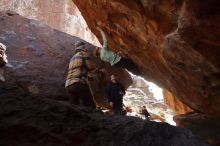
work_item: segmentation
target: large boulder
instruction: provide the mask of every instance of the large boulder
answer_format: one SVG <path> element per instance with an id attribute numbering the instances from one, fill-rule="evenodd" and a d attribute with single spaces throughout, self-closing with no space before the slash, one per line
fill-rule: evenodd
<path id="1" fill-rule="evenodd" d="M 31 19 L 37 20 L 43 22 L 48 25 L 58 30 L 81 38 L 91 43 L 98 45 L 99 43 L 95 35 L 91 32 L 81 14 L 78 9 L 72 1 L 73 0 L 61 0 L 63 1 L 55 0 L 5 0 L 1 0 L 0 3 L 0 11 L 4 11 L 8 10 L 13 11 L 24 17 Z"/>
<path id="2" fill-rule="evenodd" d="M 0 115 L 0 146 L 11 146 L 15 145 L 24 146 L 120 146 L 177 146 L 209 146 L 205 141 L 194 135 L 187 129 L 172 126 L 166 123 L 146 122 L 140 118 L 121 116 L 107 116 L 102 113 L 94 111 L 81 107 L 75 106 L 71 107 L 69 103 L 64 101 L 59 101 L 31 95 L 27 95 L 21 92 L 19 88 L 10 89 L 10 94 L 2 94 L 1 97 L 0 108 L 1 106 Z M 16 96 L 12 95 L 16 92 Z"/>
<path id="3" fill-rule="evenodd" d="M 215 146 L 219 146 L 220 144 L 220 132 L 219 134 L 220 128 L 220 124 L 219 126 L 220 120 L 209 116 L 205 114 L 191 112 L 184 114 L 175 116 L 174 119 L 174 120 L 178 126 L 183 127 L 189 129 L 195 134 L 199 135 L 208 141 L 211 145 Z"/>
<path id="4" fill-rule="evenodd" d="M 9 63 L 11 67 L 6 68 L 5 72 L 6 76 L 6 82 L 1 85 L 0 91 L 1 89 L 0 95 L 5 92 L 10 93 L 10 90 L 14 88 L 19 88 L 20 92 L 24 92 L 26 94 L 38 95 L 47 98 L 52 98 L 64 100 L 68 98 L 67 97 L 64 86 L 70 59 L 74 54 L 74 43 L 81 39 L 56 30 L 44 24 L 37 21 L 25 18 L 11 12 L 0 13 L 0 42 L 3 42 L 7 47 L 6 55 L 7 54 Z M 91 57 L 97 68 L 104 68 L 107 70 L 100 75 L 97 75 L 97 79 L 94 84 L 94 92 L 97 100 L 101 104 L 105 104 L 104 92 L 107 85 L 110 80 L 110 74 L 116 74 L 121 80 L 126 89 L 131 83 L 130 75 L 126 71 L 119 68 L 115 68 L 101 61 L 100 59 L 93 56 L 94 47 L 91 44 L 85 43 L 90 53 Z"/>
<path id="5" fill-rule="evenodd" d="M 98 25 L 106 32 L 109 42 L 109 48 L 114 51 L 120 51 L 124 56 L 133 60 L 141 69 L 146 79 L 156 82 L 161 87 L 166 89 L 176 96 L 184 103 L 195 110 L 215 116 L 220 118 L 220 60 L 219 56 L 220 52 L 220 21 L 220 0 L 166 0 L 129 0 L 125 1 L 115 0 L 88 0 L 84 1 L 80 0 L 73 0 L 81 12 L 91 30 L 101 39 L 100 33 L 95 29 Z"/>

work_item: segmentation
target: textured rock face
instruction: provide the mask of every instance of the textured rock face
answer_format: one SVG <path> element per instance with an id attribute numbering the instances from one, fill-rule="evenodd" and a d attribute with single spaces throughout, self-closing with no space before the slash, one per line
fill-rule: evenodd
<path id="1" fill-rule="evenodd" d="M 10 90 L 14 88 L 19 88 L 20 92 L 23 92 L 28 95 L 28 94 L 42 96 L 46 98 L 66 99 L 68 97 L 65 93 L 64 85 L 70 58 L 74 55 L 74 43 L 80 38 L 74 37 L 69 35 L 51 28 L 46 25 L 34 20 L 27 19 L 16 14 L 8 12 L 9 13 L 0 13 L 0 42 L 4 43 L 7 47 L 6 53 L 8 57 L 9 62 L 13 67 L 6 68 L 5 75 L 6 73 L 6 82 L 3 84 L 0 83 L 0 96 L 5 93 L 10 94 Z M 129 75 L 126 71 L 116 68 L 110 68 L 108 64 L 104 64 L 100 59 L 94 58 L 92 54 L 94 47 L 87 43 L 87 47 L 90 52 L 92 58 L 97 68 L 105 68 L 107 71 L 102 74 L 98 74 L 96 82 L 93 83 L 94 85 L 97 100 L 104 102 L 104 94 L 105 88 L 107 84 L 110 80 L 110 74 L 114 73 L 118 75 L 122 80 L 121 81 L 126 87 L 131 83 L 131 79 Z"/>
<path id="2" fill-rule="evenodd" d="M 164 1 L 158 0 L 130 0 L 126 1 L 112 0 L 105 1 L 95 0 L 89 0 L 85 1 L 79 0 L 73 0 L 81 12 L 91 30 L 100 38 L 100 33 L 94 28 L 98 25 L 106 31 L 109 42 L 109 49 L 116 51 L 121 51 L 124 56 L 132 59 L 143 71 L 146 79 L 151 80 L 171 92 L 184 103 L 194 109 L 215 116 L 220 117 L 220 68 L 220 58 L 218 57 L 220 53 L 220 40 L 219 36 L 220 32 L 220 1 L 218 0 L 168 0 Z"/>
<path id="3" fill-rule="evenodd" d="M 149 99 L 155 99 L 155 98 L 152 92 L 150 91 L 149 86 L 145 81 L 136 76 L 134 76 L 133 78 L 132 76 L 133 83 L 132 81 L 131 87 L 133 88 L 137 88 L 144 92 Z"/>
<path id="4" fill-rule="evenodd" d="M 180 126 L 189 129 L 195 134 L 199 135 L 204 138 L 207 139 L 210 144 L 214 146 L 219 146 L 220 144 L 220 134 L 219 132 L 220 128 L 220 124 L 219 126 L 220 120 L 218 119 L 216 119 L 207 115 L 199 113 L 195 113 L 191 112 L 193 113 L 182 114 L 184 115 L 179 115 L 174 117 L 174 120 L 178 126 Z"/>
<path id="5" fill-rule="evenodd" d="M 110 117 L 87 109 L 76 107 L 70 107 L 68 103 L 44 98 L 41 97 L 22 94 L 19 89 L 13 88 L 10 93 L 16 92 L 17 96 L 1 95 L 1 100 L 0 104 L 1 108 L 0 113 L 0 146 L 11 146 L 15 145 L 26 146 L 120 146 L 172 146 L 209 146 L 205 142 L 193 134 L 187 129 L 171 126 L 165 123 L 146 122 L 138 118 L 132 117 L 116 116 Z"/>
<path id="6" fill-rule="evenodd" d="M 10 10 L 16 12 L 25 17 L 41 21 L 52 27 L 61 31 L 81 38 L 91 43 L 98 45 L 99 43 L 97 39 L 91 31 L 89 30 L 87 25 L 81 14 L 78 9 L 75 5 L 71 0 L 18 0 L 1 0 L 0 3 L 0 11 Z"/>
<path id="7" fill-rule="evenodd" d="M 164 101 L 175 113 L 176 114 L 183 114 L 188 112 L 192 112 L 193 110 L 189 107 L 183 103 L 176 97 L 169 92 L 170 91 L 164 90 L 163 93 L 164 97 Z"/>

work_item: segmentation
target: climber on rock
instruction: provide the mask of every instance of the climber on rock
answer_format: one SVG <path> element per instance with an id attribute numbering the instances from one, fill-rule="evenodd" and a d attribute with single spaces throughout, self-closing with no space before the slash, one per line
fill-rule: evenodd
<path id="1" fill-rule="evenodd" d="M 117 53 L 115 53 L 108 49 L 108 43 L 107 38 L 103 30 L 99 27 L 96 28 L 100 31 L 100 32 L 102 36 L 103 42 L 102 48 L 98 47 L 97 46 L 94 52 L 94 53 L 96 57 L 100 57 L 102 61 L 108 62 L 111 66 L 121 67 L 122 68 L 126 69 L 136 75 L 141 75 L 141 71 L 139 69 L 134 63 L 133 61 L 127 58 L 122 57 L 122 56 Z"/>
<path id="2" fill-rule="evenodd" d="M 122 115 L 123 103 L 123 97 L 125 94 L 125 90 L 122 84 L 116 79 L 115 75 L 111 75 L 111 82 L 109 86 L 108 85 L 106 93 L 108 100 L 108 101 L 113 110 L 113 113 L 116 115 Z"/>
<path id="3" fill-rule="evenodd" d="M 67 91 L 70 95 L 70 103 L 72 104 L 85 106 L 94 108 L 95 110 L 96 106 L 91 91 L 88 84 L 88 81 L 92 81 L 93 80 L 93 76 L 95 69 L 94 65 L 90 57 L 86 48 L 85 47 L 85 43 L 81 41 L 77 41 L 75 44 L 75 54 L 71 59 L 70 61 L 68 74 L 66 80 L 65 87 Z"/>

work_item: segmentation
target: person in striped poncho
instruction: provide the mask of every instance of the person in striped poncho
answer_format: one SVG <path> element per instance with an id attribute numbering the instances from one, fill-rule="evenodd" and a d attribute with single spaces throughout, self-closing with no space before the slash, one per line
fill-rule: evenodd
<path id="1" fill-rule="evenodd" d="M 71 59 L 69 65 L 69 69 L 68 74 L 66 80 L 65 87 L 70 96 L 70 103 L 76 105 L 80 105 L 89 107 L 94 108 L 96 108 L 95 102 L 94 102 L 91 91 L 90 91 L 88 83 L 88 79 L 92 80 L 92 75 L 95 70 L 94 64 L 93 64 L 92 60 L 91 60 L 87 50 L 85 47 L 85 43 L 81 41 L 77 41 L 75 45 L 75 54 Z"/>

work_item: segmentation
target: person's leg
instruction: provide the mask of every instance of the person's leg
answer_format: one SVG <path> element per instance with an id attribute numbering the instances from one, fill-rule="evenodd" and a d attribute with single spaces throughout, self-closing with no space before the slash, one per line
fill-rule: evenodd
<path id="1" fill-rule="evenodd" d="M 134 74 L 139 76 L 143 74 L 142 73 L 138 67 L 136 64 L 135 66 L 135 64 L 132 60 L 125 58 L 121 58 L 121 60 L 117 63 L 114 65 L 117 67 L 125 68 L 126 69 L 130 72 Z"/>
<path id="2" fill-rule="evenodd" d="M 122 115 L 122 108 L 116 105 L 115 107 L 113 103 L 113 111 L 114 115 Z"/>
<path id="3" fill-rule="evenodd" d="M 70 95 L 69 98 L 70 103 L 76 105 L 80 105 L 79 97 L 78 94 L 79 88 L 78 87 L 78 83 L 74 83 L 74 84 L 67 87 L 66 89 L 69 95 Z"/>
<path id="4" fill-rule="evenodd" d="M 116 115 L 120 115 L 119 111 L 117 109 L 113 109 L 113 114 Z"/>
<path id="5" fill-rule="evenodd" d="M 122 112 L 121 112 L 123 116 L 126 116 L 127 115 L 127 111 L 126 110 L 122 110 Z"/>
<path id="6" fill-rule="evenodd" d="M 150 121 L 149 117 L 146 115 L 145 114 L 145 119 L 146 121 Z"/>
<path id="7" fill-rule="evenodd" d="M 81 89 L 80 97 L 79 98 L 81 99 L 83 107 L 84 106 L 90 107 L 95 109 L 96 108 L 95 101 L 94 103 L 93 98 L 91 92 L 89 88 L 86 84 L 82 84 L 80 85 Z"/>

